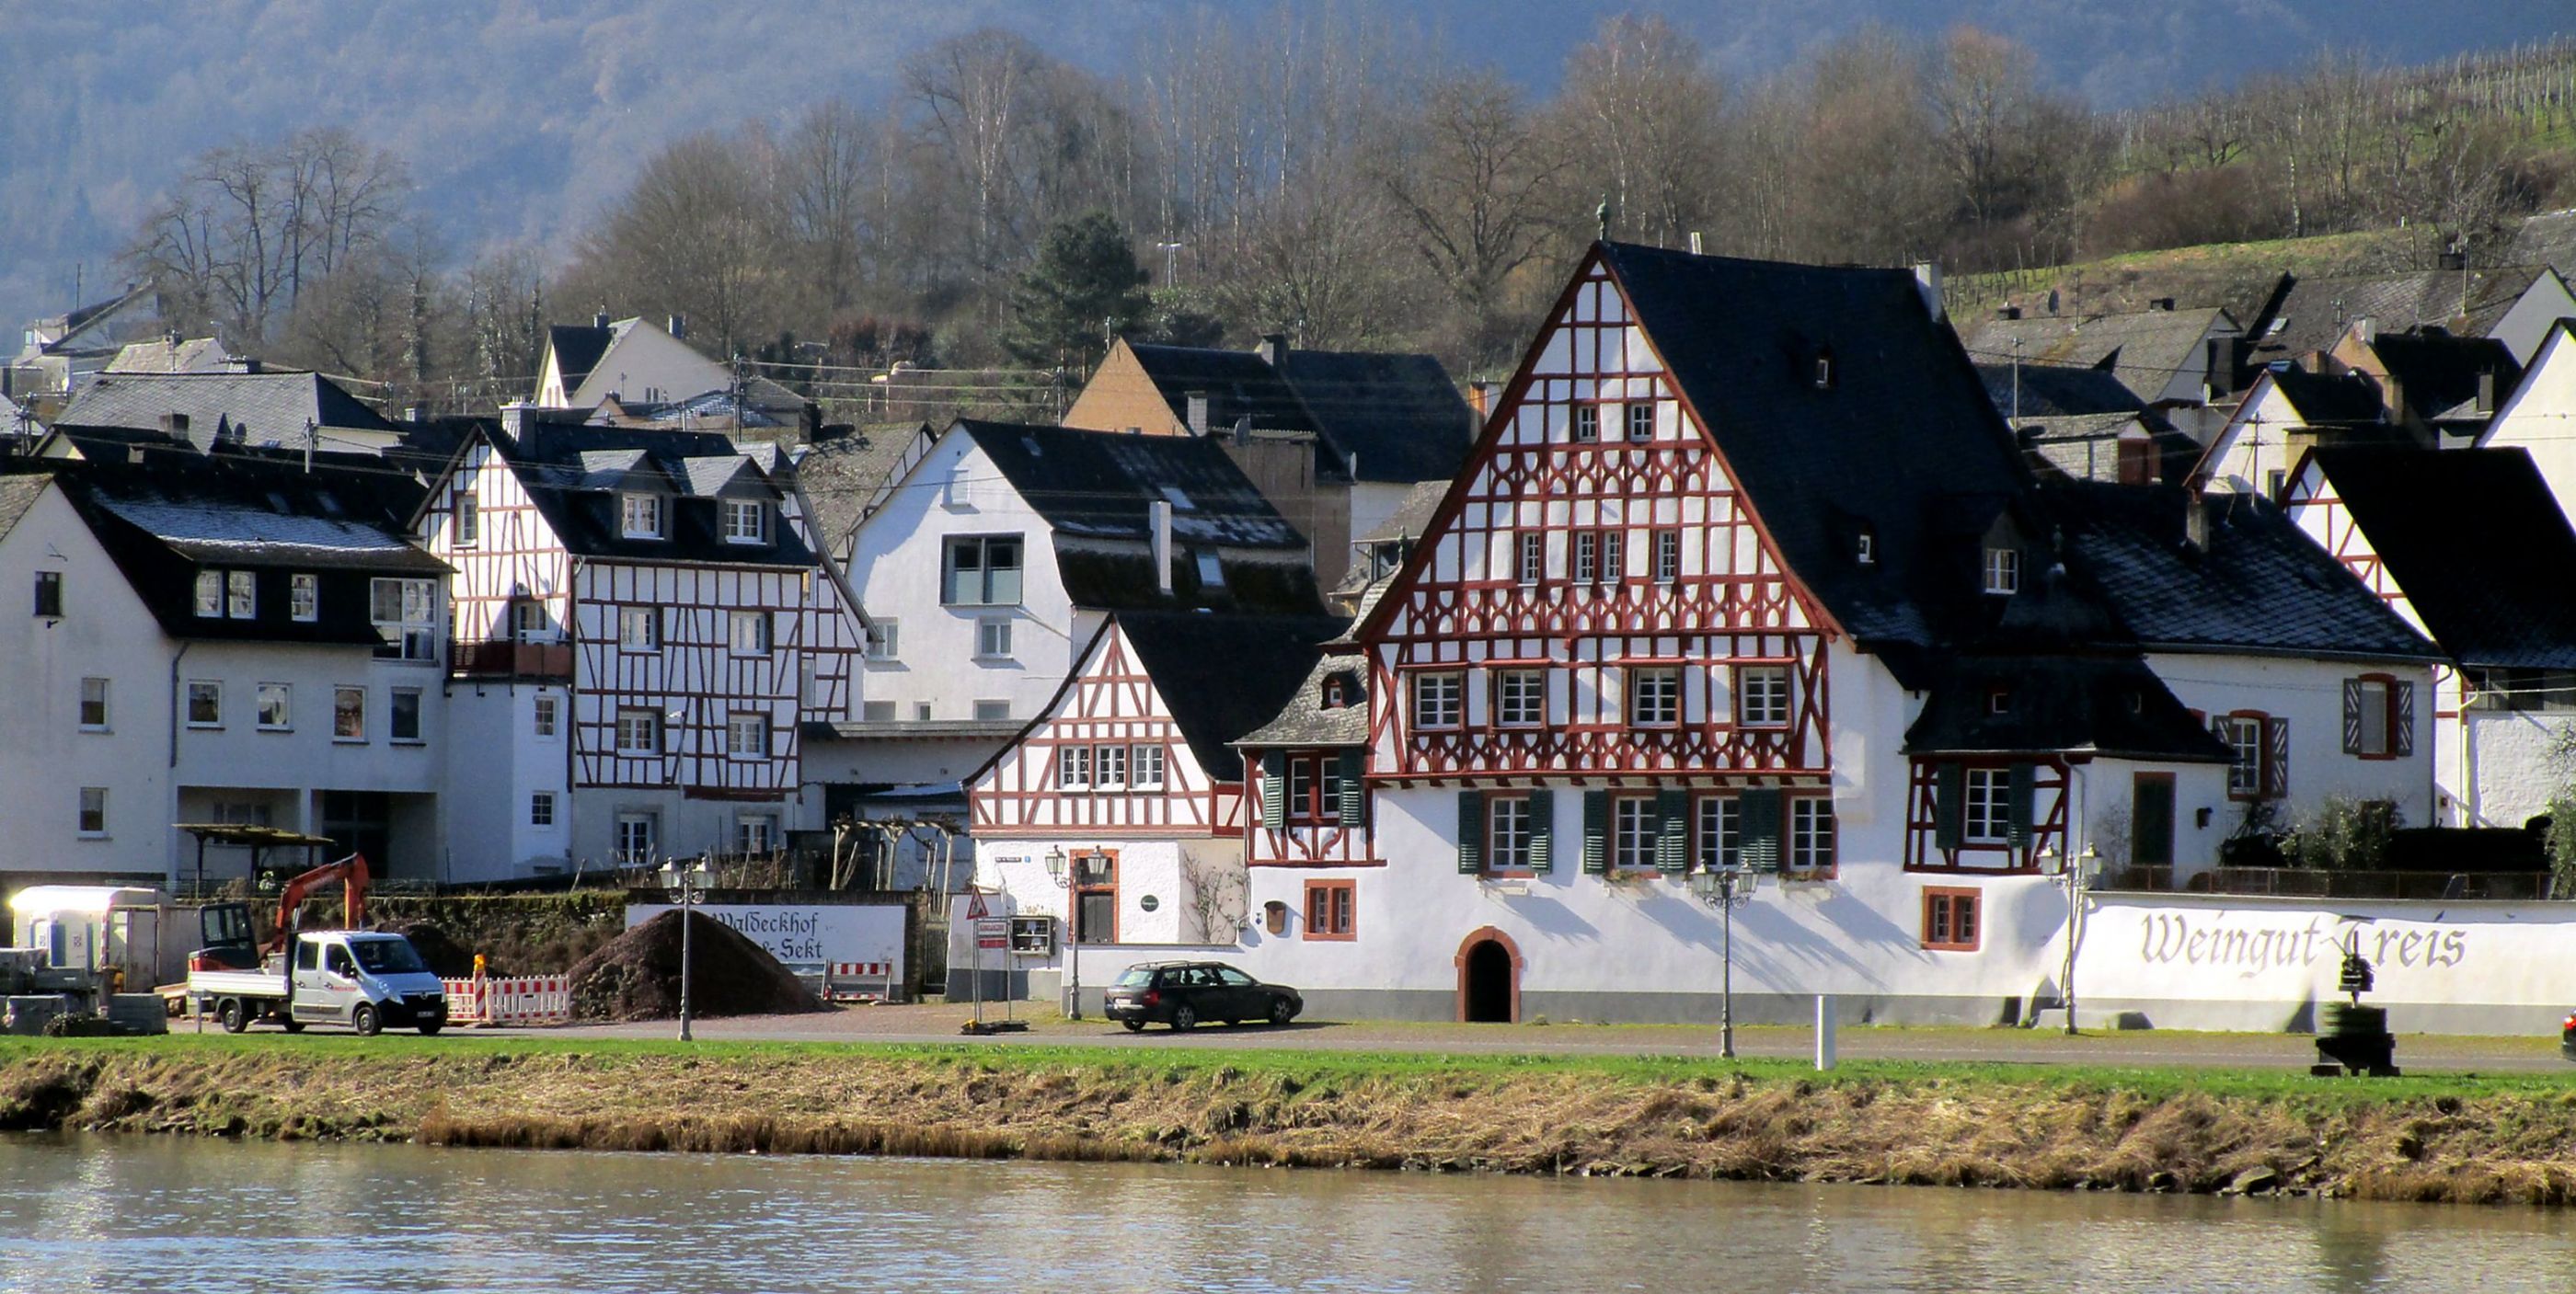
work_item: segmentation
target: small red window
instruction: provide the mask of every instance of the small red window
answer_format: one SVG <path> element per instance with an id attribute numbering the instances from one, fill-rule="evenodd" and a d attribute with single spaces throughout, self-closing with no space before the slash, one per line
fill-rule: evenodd
<path id="1" fill-rule="evenodd" d="M 1354 938 L 1354 924 L 1356 882 L 1348 880 L 1310 881 L 1305 884 L 1305 928 L 1302 937 L 1312 940 L 1350 940 Z"/>
<path id="2" fill-rule="evenodd" d="M 1928 950 L 1973 951 L 1978 950 L 1980 935 L 1980 911 L 1979 892 L 1974 889 L 1928 887 L 1924 891 L 1922 946 Z"/>

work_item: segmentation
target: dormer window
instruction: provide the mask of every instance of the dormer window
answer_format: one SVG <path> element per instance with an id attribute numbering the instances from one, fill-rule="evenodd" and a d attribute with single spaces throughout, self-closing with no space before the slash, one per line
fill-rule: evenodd
<path id="1" fill-rule="evenodd" d="M 1987 698 L 1987 713 L 1994 715 L 2002 715 L 2011 712 L 2011 691 L 2003 687 L 1996 687 L 1989 690 Z"/>
<path id="2" fill-rule="evenodd" d="M 1200 550 L 1192 554 L 1201 587 L 1205 589 L 1223 588 L 1226 582 L 1224 569 L 1218 553 Z"/>
<path id="3" fill-rule="evenodd" d="M 1855 559 L 1859 565 L 1875 565 L 1876 559 L 1874 530 L 1864 527 L 1858 531 L 1855 537 Z"/>
<path id="4" fill-rule="evenodd" d="M 767 542 L 767 507 L 759 500 L 726 499 L 722 501 L 723 535 L 725 542 L 733 544 L 763 544 Z"/>
<path id="5" fill-rule="evenodd" d="M 663 537 L 663 499 L 657 494 L 635 492 L 620 494 L 621 535 L 633 539 L 658 539 Z"/>
<path id="6" fill-rule="evenodd" d="M 1814 357 L 1812 371 L 1812 384 L 1816 390 L 1832 390 L 1835 384 L 1836 377 L 1832 352 L 1827 348 L 1819 348 Z"/>
<path id="7" fill-rule="evenodd" d="M 1323 681 L 1321 696 L 1321 704 L 1323 709 L 1335 709 L 1346 708 L 1350 703 L 1345 680 L 1339 676 L 1330 676 Z"/>
<path id="8" fill-rule="evenodd" d="M 2007 547 L 1989 547 L 1984 550 L 1983 571 L 1983 591 L 1991 595 L 2011 595 L 2018 591 L 2019 555 L 2017 550 Z"/>

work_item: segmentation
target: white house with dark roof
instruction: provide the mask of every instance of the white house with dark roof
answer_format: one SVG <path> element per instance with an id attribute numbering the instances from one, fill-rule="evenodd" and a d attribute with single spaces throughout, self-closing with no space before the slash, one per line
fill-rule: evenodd
<path id="1" fill-rule="evenodd" d="M 83 385 L 55 420 L 57 429 L 110 429 L 157 434 L 187 442 L 202 451 L 218 444 L 341 453 L 380 454 L 399 443 L 399 428 L 328 377 L 307 371 L 267 370 L 255 361 L 221 371 L 102 373 Z M 66 439 L 50 443 L 45 452 L 77 456 L 75 443 Z"/>

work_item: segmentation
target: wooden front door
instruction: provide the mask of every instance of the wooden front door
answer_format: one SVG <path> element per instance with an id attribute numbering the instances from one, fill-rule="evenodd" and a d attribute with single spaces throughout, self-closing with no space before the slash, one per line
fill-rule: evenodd
<path id="1" fill-rule="evenodd" d="M 2133 793 L 2130 817 L 2131 836 L 2130 863 L 2141 866 L 2169 866 L 2174 862 L 2175 784 L 2171 773 L 2137 773 L 2133 780 Z"/>

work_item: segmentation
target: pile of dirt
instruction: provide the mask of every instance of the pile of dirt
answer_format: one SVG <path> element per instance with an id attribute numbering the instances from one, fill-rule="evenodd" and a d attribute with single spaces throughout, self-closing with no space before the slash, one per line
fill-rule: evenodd
<path id="1" fill-rule="evenodd" d="M 473 951 L 464 947 L 433 922 L 416 921 L 387 923 L 382 929 L 405 936 L 432 972 L 444 979 L 468 978 L 472 973 Z"/>
<path id="2" fill-rule="evenodd" d="M 639 925 L 584 958 L 569 972 L 574 1015 L 587 1019 L 616 1021 L 676 1018 L 678 1010 L 682 953 L 681 912 L 669 911 Z M 815 1012 L 826 1007 L 766 949 L 701 912 L 692 914 L 692 1012 L 700 1017 Z"/>

